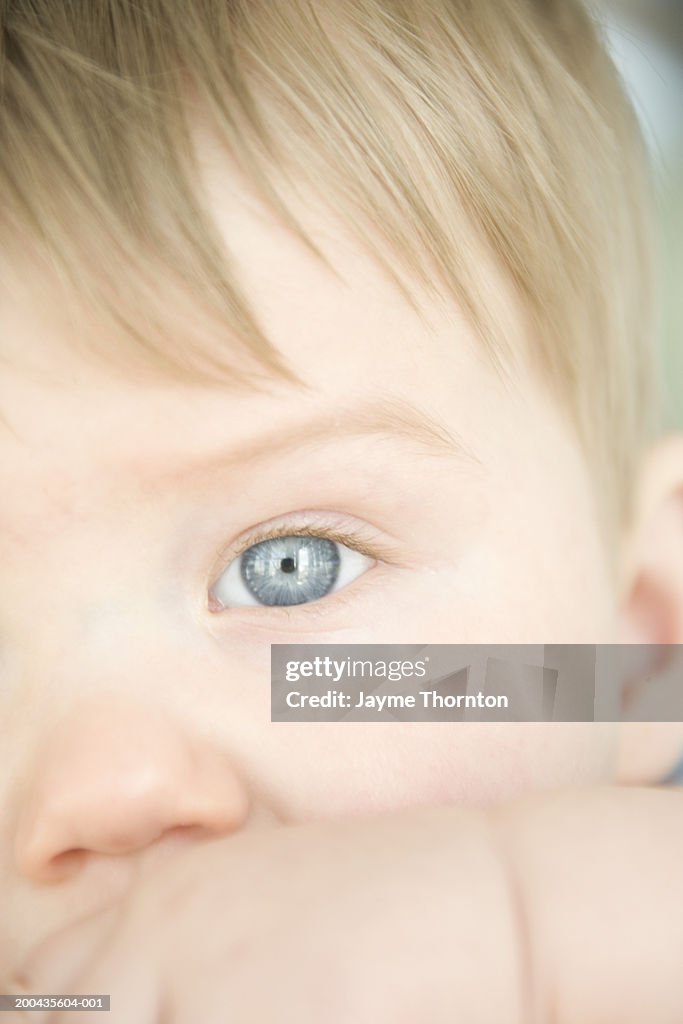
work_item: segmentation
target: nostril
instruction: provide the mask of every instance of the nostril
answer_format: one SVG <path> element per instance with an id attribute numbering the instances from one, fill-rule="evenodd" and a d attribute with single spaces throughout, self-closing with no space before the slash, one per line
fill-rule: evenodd
<path id="1" fill-rule="evenodd" d="M 174 851 L 197 842 L 202 842 L 217 838 L 215 830 L 202 826 L 188 824 L 175 826 L 165 831 L 163 835 L 150 851 L 153 856 L 161 858 Z"/>
<path id="2" fill-rule="evenodd" d="M 86 849 L 78 848 L 68 850 L 64 851 L 54 856 L 52 862 L 55 866 L 59 866 L 64 869 L 72 867 L 77 867 L 81 865 L 87 853 Z"/>
<path id="3" fill-rule="evenodd" d="M 63 881 L 75 874 L 82 868 L 88 852 L 81 848 L 69 849 L 53 856 L 45 866 L 44 871 L 43 881 L 49 884 L 51 882 Z"/>
<path id="4" fill-rule="evenodd" d="M 190 840 L 208 838 L 212 838 L 216 836 L 216 831 L 211 828 L 194 824 L 181 824 L 168 829 L 164 834 L 165 837 L 177 838 L 181 840 L 186 839 Z"/>

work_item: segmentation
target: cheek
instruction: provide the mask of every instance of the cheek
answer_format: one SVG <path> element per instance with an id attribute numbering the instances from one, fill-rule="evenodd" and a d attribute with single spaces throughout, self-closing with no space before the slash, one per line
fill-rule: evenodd
<path id="1" fill-rule="evenodd" d="M 471 573 L 487 579 L 486 593 L 519 642 L 550 643 L 608 643 L 617 640 L 617 594 L 610 572 L 609 553 L 600 534 L 599 503 L 601 496 L 597 494 L 573 430 L 560 418 L 556 408 L 530 402 L 531 416 L 521 419 L 515 441 L 520 451 L 508 448 L 503 459 L 495 461 L 497 501 L 492 502 L 487 537 L 474 558 Z"/>
<path id="2" fill-rule="evenodd" d="M 468 537 L 458 546 L 448 540 L 449 522 L 432 523 L 443 554 L 427 573 L 415 574 L 411 617 L 404 605 L 406 635 L 424 642 L 499 643 L 612 643 L 618 640 L 618 612 L 616 591 L 610 575 L 608 556 L 600 535 L 593 494 L 582 464 L 570 445 L 558 440 L 557 445 L 549 444 L 530 457 L 496 465 L 488 483 L 488 494 L 477 522 L 468 525 Z"/>
<path id="3" fill-rule="evenodd" d="M 593 536 L 583 535 L 571 523 L 562 531 L 556 522 L 556 533 L 549 532 L 543 522 L 525 521 L 515 530 L 510 522 L 469 543 L 454 562 L 402 575 L 399 586 L 392 587 L 389 599 L 374 610 L 371 629 L 367 626 L 353 630 L 346 639 L 352 643 L 499 644 L 537 644 L 614 643 L 619 640 L 617 600 L 598 556 L 593 554 Z"/>
<path id="4" fill-rule="evenodd" d="M 482 723 L 374 723 L 370 725 L 335 725 L 327 735 L 324 754 L 306 750 L 306 763 L 317 761 L 321 769 L 314 774 L 306 773 L 287 789 L 287 817 L 296 821 L 365 816 L 430 805 L 474 805 L 510 799 L 531 792 L 567 785 L 594 784 L 613 780 L 616 751 L 616 732 L 613 723 L 494 724 Z M 302 744 L 296 744 L 301 756 Z"/>
<path id="5" fill-rule="evenodd" d="M 406 805 L 437 804 L 477 804 L 514 798 L 526 793 L 568 785 L 606 783 L 614 779 L 617 744 L 616 726 L 612 723 L 439 723 L 417 726 L 418 730 L 394 739 L 398 759 L 397 772 L 391 777 L 400 779 L 400 791 Z"/>

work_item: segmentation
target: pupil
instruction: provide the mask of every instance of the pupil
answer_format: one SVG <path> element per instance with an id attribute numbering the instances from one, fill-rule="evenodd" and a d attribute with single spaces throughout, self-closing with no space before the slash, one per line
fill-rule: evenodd
<path id="1" fill-rule="evenodd" d="M 291 573 L 295 571 L 296 567 L 296 563 L 294 558 L 290 557 L 286 557 L 281 560 L 280 567 L 283 572 L 287 573 Z"/>

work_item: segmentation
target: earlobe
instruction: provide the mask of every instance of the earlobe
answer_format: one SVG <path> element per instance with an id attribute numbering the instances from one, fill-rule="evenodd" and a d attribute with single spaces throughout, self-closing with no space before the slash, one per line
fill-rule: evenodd
<path id="1" fill-rule="evenodd" d="M 626 544 L 621 602 L 622 637 L 624 642 L 653 643 L 683 643 L 683 434 L 674 434 L 659 440 L 646 455 L 639 480 L 634 521 Z"/>
<path id="2" fill-rule="evenodd" d="M 624 568 L 620 610 L 622 643 L 683 645 L 683 433 L 662 438 L 650 449 L 643 462 L 636 501 L 636 511 L 624 554 Z M 668 774 L 683 755 L 683 722 L 674 719 L 683 717 L 680 710 L 681 673 L 675 669 L 664 673 L 665 681 L 646 680 L 629 695 L 629 708 L 624 717 L 637 718 L 637 708 L 661 707 L 661 720 L 671 713 L 668 721 L 626 721 L 622 724 L 616 778 L 623 784 L 655 784 Z M 671 663 L 680 662 L 680 653 L 672 651 Z M 663 686 L 672 688 L 665 693 Z"/>

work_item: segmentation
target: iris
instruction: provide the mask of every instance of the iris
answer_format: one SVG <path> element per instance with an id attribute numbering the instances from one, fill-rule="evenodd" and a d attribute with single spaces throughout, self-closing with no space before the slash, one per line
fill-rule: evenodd
<path id="1" fill-rule="evenodd" d="M 265 540 L 254 545 L 242 553 L 240 560 L 240 572 L 242 580 L 250 594 L 261 604 L 272 606 L 296 605 L 320 599 L 332 590 L 339 577 L 340 559 L 338 545 L 325 537 L 287 536 Z"/>

